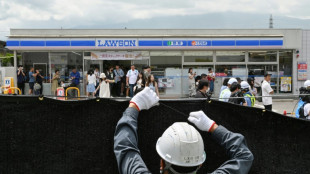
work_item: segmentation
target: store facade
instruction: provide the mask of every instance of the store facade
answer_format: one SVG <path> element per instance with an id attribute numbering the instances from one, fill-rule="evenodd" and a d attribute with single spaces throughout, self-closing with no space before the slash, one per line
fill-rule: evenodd
<path id="1" fill-rule="evenodd" d="M 83 78 L 90 68 L 98 67 L 102 73 L 109 66 L 119 64 L 126 68 L 134 63 L 139 71 L 143 65 L 150 65 L 153 73 L 158 80 L 161 95 L 167 97 L 186 97 L 188 93 L 188 69 L 192 67 L 197 74 L 208 73 L 208 68 L 212 68 L 216 72 L 215 91 L 217 97 L 223 79 L 227 77 L 239 77 L 245 81 L 249 76 L 254 77 L 259 87 L 265 71 L 273 74 L 271 84 L 277 93 L 296 93 L 303 81 L 298 81 L 297 72 L 298 53 L 302 46 L 302 30 L 296 29 L 278 30 L 274 29 L 258 30 L 141 30 L 137 29 L 127 30 L 48 30 L 12 29 L 6 46 L 14 51 L 16 64 L 22 64 L 26 70 L 33 66 L 40 69 L 45 78 L 44 89 L 44 95 L 50 95 L 51 87 L 50 80 L 55 70 L 59 69 L 65 82 L 69 83 L 69 74 L 75 66 Z M 85 94 L 85 81 L 81 77 L 81 93 Z"/>

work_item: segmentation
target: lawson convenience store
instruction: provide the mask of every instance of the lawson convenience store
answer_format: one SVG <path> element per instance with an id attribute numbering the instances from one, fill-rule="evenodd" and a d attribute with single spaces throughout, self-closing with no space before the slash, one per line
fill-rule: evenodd
<path id="1" fill-rule="evenodd" d="M 295 93 L 302 82 L 297 81 L 297 53 L 301 48 L 301 30 L 297 29 L 281 30 L 272 29 L 260 30 L 176 30 L 172 29 L 162 30 L 145 30 L 135 29 L 113 30 L 45 29 L 12 29 L 7 42 L 7 47 L 15 52 L 15 66 L 22 64 L 27 72 L 31 66 L 39 68 L 45 77 L 44 90 L 45 95 L 51 95 L 51 79 L 55 70 L 59 69 L 64 80 L 69 84 L 69 74 L 75 66 L 83 77 L 90 68 L 99 67 L 102 73 L 109 65 L 121 64 L 125 68 L 133 64 L 140 70 L 143 65 L 150 65 L 153 73 L 159 81 L 160 95 L 170 97 L 185 97 L 188 93 L 188 68 L 192 67 L 197 74 L 207 73 L 209 67 L 213 68 L 217 76 L 215 83 L 215 95 L 218 94 L 223 78 L 229 76 L 238 77 L 245 79 L 249 76 L 255 76 L 258 88 L 264 72 L 267 71 L 273 74 L 271 84 L 277 93 Z M 81 77 L 81 93 L 85 94 L 85 80 Z M 283 77 L 289 77 L 285 83 L 287 88 L 283 88 Z"/>

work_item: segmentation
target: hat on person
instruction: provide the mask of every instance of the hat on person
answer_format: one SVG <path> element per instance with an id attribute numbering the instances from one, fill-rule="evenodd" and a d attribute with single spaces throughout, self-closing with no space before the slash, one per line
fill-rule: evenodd
<path id="1" fill-rule="evenodd" d="M 105 73 L 101 73 L 100 76 L 100 78 L 106 78 L 106 77 Z"/>
<path id="2" fill-rule="evenodd" d="M 306 88 L 310 86 L 310 80 L 306 80 L 304 83 L 304 87 Z"/>
<path id="3" fill-rule="evenodd" d="M 243 81 L 241 83 L 241 89 L 245 89 L 250 87 L 251 86 L 247 83 L 249 82 Z"/>
<path id="4" fill-rule="evenodd" d="M 266 72 L 265 71 L 264 77 L 267 77 L 269 74 L 271 76 L 273 74 Z"/>
<path id="5" fill-rule="evenodd" d="M 230 78 L 228 82 L 229 86 L 230 85 L 235 82 L 238 82 L 237 79 L 233 78 Z"/>

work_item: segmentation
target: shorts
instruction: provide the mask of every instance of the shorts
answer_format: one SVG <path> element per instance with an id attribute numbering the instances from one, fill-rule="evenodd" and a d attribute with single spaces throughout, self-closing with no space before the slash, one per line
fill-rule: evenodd
<path id="1" fill-rule="evenodd" d="M 34 82 L 29 82 L 29 87 L 32 91 L 34 88 Z"/>
<path id="2" fill-rule="evenodd" d="M 95 85 L 93 84 L 88 84 L 87 87 L 87 92 L 91 92 L 91 93 L 95 91 Z"/>

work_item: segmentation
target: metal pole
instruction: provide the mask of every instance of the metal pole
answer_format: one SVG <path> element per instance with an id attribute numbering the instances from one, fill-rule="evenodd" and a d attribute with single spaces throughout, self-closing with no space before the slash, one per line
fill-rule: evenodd
<path id="1" fill-rule="evenodd" d="M 17 53 L 18 52 L 14 51 L 14 74 L 15 74 L 13 79 L 15 79 L 14 82 L 14 86 L 17 86 L 17 71 L 16 73 L 17 67 Z"/>

